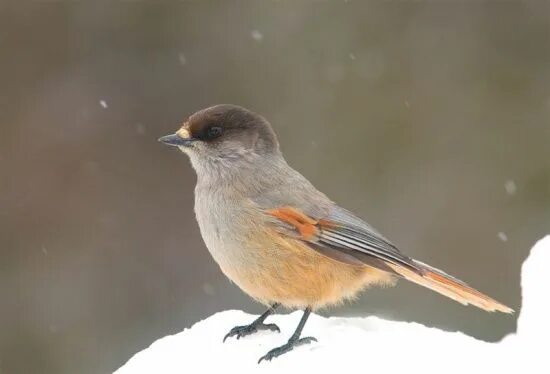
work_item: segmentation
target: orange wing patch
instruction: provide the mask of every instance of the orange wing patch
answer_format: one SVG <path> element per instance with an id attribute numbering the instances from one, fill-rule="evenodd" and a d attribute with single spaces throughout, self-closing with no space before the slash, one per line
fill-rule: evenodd
<path id="1" fill-rule="evenodd" d="M 298 231 L 304 240 L 312 240 L 317 232 L 317 226 L 321 222 L 316 221 L 295 208 L 289 207 L 283 207 L 281 208 L 273 209 L 266 211 L 271 215 L 292 226 Z"/>
<path id="2" fill-rule="evenodd" d="M 331 221 L 326 219 L 320 219 L 317 223 L 321 228 L 325 228 L 329 229 L 338 227 L 338 225 Z"/>

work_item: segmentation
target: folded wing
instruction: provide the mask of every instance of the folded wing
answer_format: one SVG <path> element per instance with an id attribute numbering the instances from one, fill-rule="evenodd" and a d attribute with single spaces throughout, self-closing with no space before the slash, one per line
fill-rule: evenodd
<path id="1" fill-rule="evenodd" d="M 348 211 L 336 206 L 324 217 L 315 217 L 292 207 L 285 206 L 266 210 L 267 214 L 273 218 L 274 227 L 286 235 L 292 235 L 308 243 L 312 249 L 335 260 L 354 266 L 372 266 L 391 273 L 428 288 L 466 305 L 471 304 L 487 311 L 499 311 L 507 313 L 514 311 L 510 308 L 472 288 L 465 283 L 437 269 L 408 257 L 403 254 L 387 239 L 371 227 Z"/>

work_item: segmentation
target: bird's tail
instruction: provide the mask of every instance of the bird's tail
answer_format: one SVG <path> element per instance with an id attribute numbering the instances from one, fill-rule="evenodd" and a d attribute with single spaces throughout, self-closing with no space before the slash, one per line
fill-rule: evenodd
<path id="1" fill-rule="evenodd" d="M 394 271 L 406 279 L 437 292 L 465 305 L 470 304 L 489 312 L 499 311 L 506 313 L 514 313 L 513 309 L 472 288 L 465 283 L 451 276 L 440 270 L 418 261 L 413 260 L 415 266 L 421 270 L 419 273 L 398 265 L 388 264 Z"/>

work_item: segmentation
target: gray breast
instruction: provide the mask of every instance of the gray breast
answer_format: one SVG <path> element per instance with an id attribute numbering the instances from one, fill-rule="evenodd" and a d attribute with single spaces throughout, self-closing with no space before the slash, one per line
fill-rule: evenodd
<path id="1" fill-rule="evenodd" d="M 213 192 L 198 189 L 195 194 L 195 211 L 201 234 L 206 245 L 213 258 L 223 268 L 235 268 L 241 266 L 249 258 L 245 241 L 248 225 L 244 222 L 246 221 L 247 209 L 246 204 L 242 201 L 237 201 L 234 197 L 230 197 L 225 195 L 219 191 Z"/>

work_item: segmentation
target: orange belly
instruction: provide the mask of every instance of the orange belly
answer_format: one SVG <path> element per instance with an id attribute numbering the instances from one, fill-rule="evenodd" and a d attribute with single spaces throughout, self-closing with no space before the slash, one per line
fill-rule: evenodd
<path id="1" fill-rule="evenodd" d="M 262 235 L 255 235 L 255 241 L 251 242 L 250 253 L 252 260 L 244 266 L 224 266 L 220 264 L 223 272 L 245 292 L 257 300 L 265 304 L 280 303 L 289 308 L 304 308 L 309 306 L 315 309 L 322 307 L 340 303 L 355 296 L 362 290 L 371 285 L 377 284 L 384 285 L 390 285 L 394 283 L 394 277 L 388 273 L 369 266 L 355 266 L 344 264 L 318 253 L 299 240 L 283 236 L 274 232 L 269 232 Z"/>

